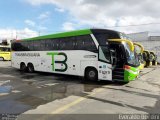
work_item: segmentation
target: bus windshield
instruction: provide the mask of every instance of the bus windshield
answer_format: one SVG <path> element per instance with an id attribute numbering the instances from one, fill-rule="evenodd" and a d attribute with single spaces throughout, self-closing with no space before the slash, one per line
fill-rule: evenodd
<path id="1" fill-rule="evenodd" d="M 128 64 L 135 66 L 139 66 L 138 56 L 135 51 L 131 51 L 129 45 L 127 43 L 124 43 L 123 42 L 124 46 L 126 53 L 126 57 Z"/>

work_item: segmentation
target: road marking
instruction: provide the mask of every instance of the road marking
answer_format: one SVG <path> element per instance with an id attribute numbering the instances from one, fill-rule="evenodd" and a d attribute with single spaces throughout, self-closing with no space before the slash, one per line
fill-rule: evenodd
<path id="1" fill-rule="evenodd" d="M 50 87 L 51 86 L 57 85 L 59 83 L 47 83 L 49 84 L 45 84 L 45 85 Z"/>
<path id="2" fill-rule="evenodd" d="M 32 80 L 31 80 L 26 79 L 21 81 L 25 82 L 36 82 L 36 80 Z"/>
<path id="3" fill-rule="evenodd" d="M 6 80 L 4 81 L 0 81 L 0 86 L 5 84 L 10 83 L 10 80 Z"/>
<path id="4" fill-rule="evenodd" d="M 12 93 L 20 93 L 22 91 L 16 90 L 12 90 Z"/>
<path id="5" fill-rule="evenodd" d="M 104 90 L 105 89 L 100 88 L 102 89 L 98 89 L 94 92 L 90 94 L 83 97 L 81 97 L 74 101 L 61 107 L 56 110 L 51 112 L 51 114 L 59 114 L 68 109 L 72 107 L 85 100 L 89 97 L 94 95 Z"/>
<path id="6" fill-rule="evenodd" d="M 0 96 L 4 96 L 10 94 L 8 93 L 0 93 Z"/>

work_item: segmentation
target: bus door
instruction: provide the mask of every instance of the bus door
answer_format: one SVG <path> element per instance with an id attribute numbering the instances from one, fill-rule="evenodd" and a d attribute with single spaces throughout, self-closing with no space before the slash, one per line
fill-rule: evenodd
<path id="1" fill-rule="evenodd" d="M 111 57 L 110 50 L 108 46 L 99 46 L 99 50 L 98 61 L 98 79 L 103 80 L 112 80 L 112 70 Z"/>

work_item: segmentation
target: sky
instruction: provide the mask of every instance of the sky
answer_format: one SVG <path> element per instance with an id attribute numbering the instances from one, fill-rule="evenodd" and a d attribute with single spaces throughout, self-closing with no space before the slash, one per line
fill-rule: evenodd
<path id="1" fill-rule="evenodd" d="M 41 35 L 49 34 L 66 31 L 82 29 L 89 28 L 103 28 L 116 30 L 127 33 L 142 32 L 147 31 L 156 32 L 160 32 L 160 0 L 4 0 L 0 2 L 0 38 L 6 39 L 7 38 L 12 38 L 19 39 L 33 37 Z"/>

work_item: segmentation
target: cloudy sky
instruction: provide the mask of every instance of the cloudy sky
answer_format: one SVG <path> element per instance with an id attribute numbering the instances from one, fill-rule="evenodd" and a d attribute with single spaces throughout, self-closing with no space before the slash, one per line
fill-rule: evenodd
<path id="1" fill-rule="evenodd" d="M 112 29 L 120 31 L 127 33 L 149 31 L 156 32 L 160 32 L 160 0 L 3 0 L 0 4 L 0 9 L 1 7 L 0 14 L 0 38 L 6 38 L 10 37 L 17 38 L 23 38 L 30 37 L 47 34 L 64 31 L 87 28 L 103 28 Z M 153 22 L 155 24 L 149 24 Z M 140 25 L 142 26 L 135 26 Z"/>

